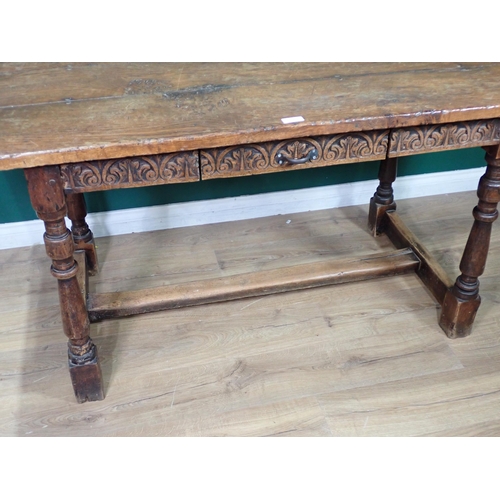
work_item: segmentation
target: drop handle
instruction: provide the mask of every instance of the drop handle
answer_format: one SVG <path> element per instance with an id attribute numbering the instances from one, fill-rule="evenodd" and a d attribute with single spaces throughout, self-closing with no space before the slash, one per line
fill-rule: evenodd
<path id="1" fill-rule="evenodd" d="M 277 163 L 280 165 L 288 164 L 295 165 L 304 164 L 311 161 L 318 159 L 318 151 L 314 148 L 303 158 L 299 159 L 286 157 L 281 153 L 276 154 Z"/>

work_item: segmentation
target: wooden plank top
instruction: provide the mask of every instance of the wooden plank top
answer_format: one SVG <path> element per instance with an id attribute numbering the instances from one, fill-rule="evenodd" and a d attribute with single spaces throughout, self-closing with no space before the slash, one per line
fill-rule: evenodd
<path id="1" fill-rule="evenodd" d="M 0 170 L 4 170 L 70 162 L 162 153 L 306 136 L 500 117 L 500 64 L 495 63 L 138 63 L 0 63 Z M 283 124 L 282 117 L 304 117 L 301 123 Z"/>

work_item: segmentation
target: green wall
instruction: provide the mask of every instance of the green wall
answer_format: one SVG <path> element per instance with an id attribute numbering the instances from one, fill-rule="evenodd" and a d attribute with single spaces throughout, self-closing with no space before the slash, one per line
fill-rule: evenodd
<path id="1" fill-rule="evenodd" d="M 95 212 L 182 202 L 288 190 L 375 179 L 378 173 L 378 162 L 364 163 L 285 172 L 228 179 L 221 179 L 192 183 L 99 192 L 86 195 L 89 212 Z M 399 176 L 481 167 L 485 165 L 484 151 L 480 148 L 412 156 L 399 159 Z M 17 171 L 0 172 L 0 223 L 16 222 L 35 219 L 35 214 L 30 204 L 23 172 Z"/>

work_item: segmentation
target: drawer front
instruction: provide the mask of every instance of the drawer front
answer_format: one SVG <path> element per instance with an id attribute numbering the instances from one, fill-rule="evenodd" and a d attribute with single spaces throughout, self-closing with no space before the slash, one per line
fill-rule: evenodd
<path id="1" fill-rule="evenodd" d="M 200 163 L 202 179 L 241 176 L 290 170 L 385 159 L 387 154 L 389 130 L 358 133 L 340 134 L 245 145 L 201 150 L 200 155 Z"/>
<path id="2" fill-rule="evenodd" d="M 199 162 L 199 152 L 195 151 L 154 155 L 106 160 L 99 160 L 61 165 L 61 171 L 65 190 L 71 192 L 87 192 L 114 189 L 196 181 L 200 181 Z"/>
<path id="3" fill-rule="evenodd" d="M 424 126 L 401 128 L 391 132 L 389 156 L 394 157 L 406 156 L 414 154 L 458 149 L 462 148 L 481 147 L 498 144 L 500 140 L 500 120 L 495 118 L 490 120 L 483 120 Z"/>

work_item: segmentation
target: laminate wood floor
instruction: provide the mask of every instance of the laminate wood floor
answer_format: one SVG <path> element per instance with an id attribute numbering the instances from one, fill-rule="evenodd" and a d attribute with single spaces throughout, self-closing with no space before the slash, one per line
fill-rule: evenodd
<path id="1" fill-rule="evenodd" d="M 495 226 L 486 272 L 481 279 L 482 302 L 471 337 L 449 341 L 437 324 L 439 307 L 414 274 L 125 318 L 91 325 L 92 336 L 99 348 L 105 384 L 106 400 L 78 405 L 74 398 L 67 368 L 66 341 L 61 329 L 56 284 L 49 272 L 49 263 L 43 245 L 0 251 L 1 322 L 0 327 L 0 436 L 500 436 L 500 307 L 500 229 Z M 98 239 L 101 273 L 91 280 L 91 289 L 98 291 L 133 289 L 311 262 L 327 255 L 352 256 L 393 248 L 385 237 L 373 239 L 366 229 L 367 205 Z M 457 274 L 459 261 L 472 221 L 471 211 L 477 200 L 474 192 L 398 201 L 398 212 L 454 279 Z"/>

